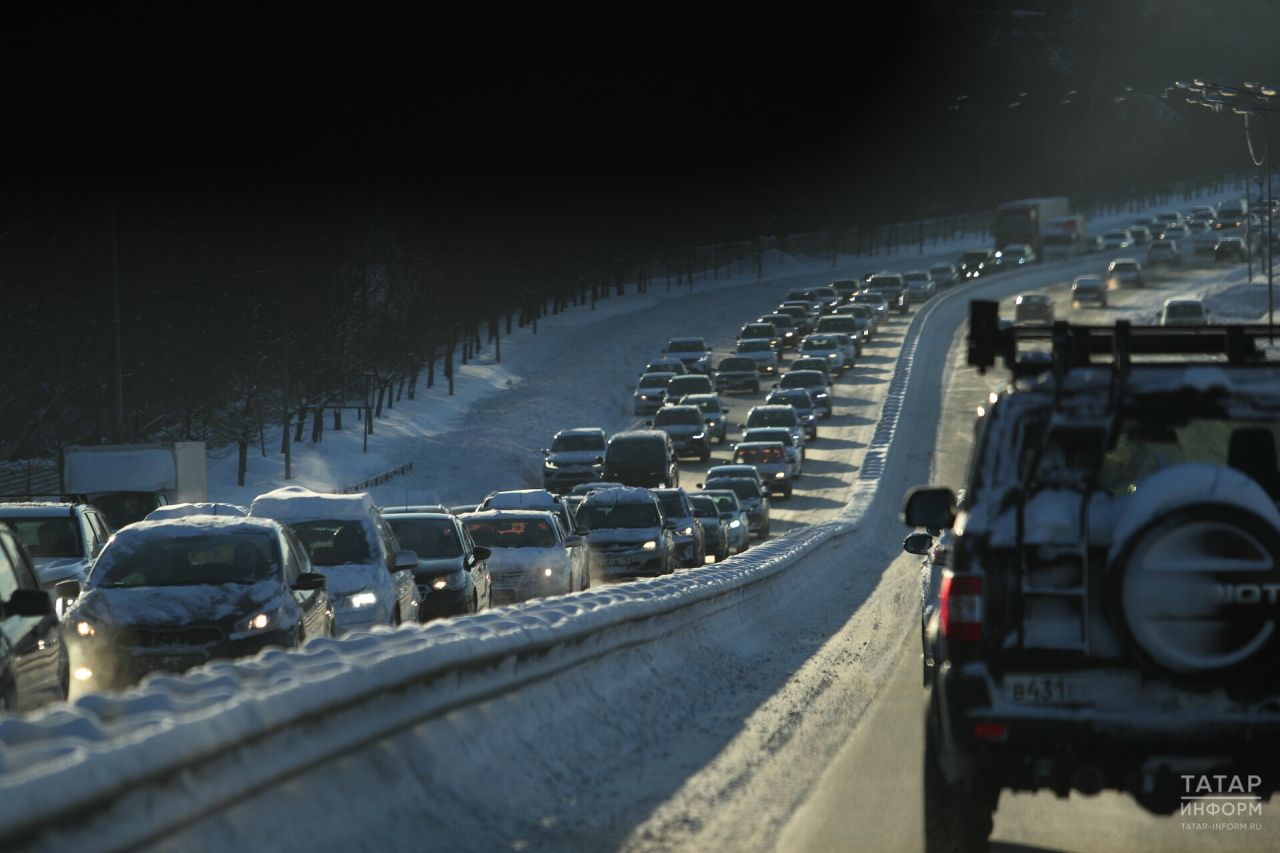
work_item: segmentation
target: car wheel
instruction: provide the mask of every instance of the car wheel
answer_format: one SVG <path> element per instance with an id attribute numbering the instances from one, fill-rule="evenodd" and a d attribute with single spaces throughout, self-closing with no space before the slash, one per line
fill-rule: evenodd
<path id="1" fill-rule="evenodd" d="M 400 608 L 398 603 L 393 614 L 393 619 L 391 625 L 399 627 L 402 623 L 402 616 Z"/>
<path id="2" fill-rule="evenodd" d="M 930 703 L 930 711 L 926 723 L 926 742 L 924 760 L 924 824 L 925 848 L 928 853 L 946 853 L 984 849 L 993 827 L 992 815 L 996 805 L 996 797 L 977 789 L 974 783 L 955 784 L 947 780 L 941 766 L 941 750 L 938 715 L 935 701 Z"/>

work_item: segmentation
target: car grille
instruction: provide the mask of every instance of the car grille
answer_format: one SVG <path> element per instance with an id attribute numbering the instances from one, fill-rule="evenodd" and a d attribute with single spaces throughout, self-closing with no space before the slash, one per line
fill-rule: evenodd
<path id="1" fill-rule="evenodd" d="M 207 646 L 222 642 L 224 638 L 222 631 L 212 627 L 194 627 L 178 629 L 136 630 L 128 632 L 123 644 L 143 648 L 154 648 L 178 646 Z"/>

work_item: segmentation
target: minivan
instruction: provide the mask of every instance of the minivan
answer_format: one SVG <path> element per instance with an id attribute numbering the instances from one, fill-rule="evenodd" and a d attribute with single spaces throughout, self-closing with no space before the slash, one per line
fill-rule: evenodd
<path id="1" fill-rule="evenodd" d="M 604 480 L 645 488 L 679 486 L 679 478 L 675 452 L 669 434 L 659 430 L 634 430 L 616 434 L 610 438 L 606 449 L 603 473 Z"/>

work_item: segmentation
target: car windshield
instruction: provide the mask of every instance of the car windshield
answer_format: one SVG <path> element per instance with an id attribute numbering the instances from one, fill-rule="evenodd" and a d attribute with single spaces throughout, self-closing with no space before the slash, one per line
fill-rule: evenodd
<path id="1" fill-rule="evenodd" d="M 614 441 L 609 445 L 607 456 L 610 461 L 646 461 L 656 458 L 660 458 L 663 454 L 661 442 L 655 440 L 644 439 L 640 440 L 620 440 Z"/>
<path id="2" fill-rule="evenodd" d="M 741 338 L 764 338 L 771 337 L 775 331 L 773 325 L 759 324 L 749 324 L 743 328 Z"/>
<path id="3" fill-rule="evenodd" d="M 740 507 L 736 493 L 732 494 L 709 494 L 706 496 L 713 501 L 720 512 L 728 512 L 733 513 L 739 511 Z"/>
<path id="4" fill-rule="evenodd" d="M 462 550 L 453 521 L 447 518 L 434 518 L 424 519 L 388 517 L 388 521 L 401 547 L 415 552 L 420 559 L 443 559 L 461 556 Z"/>
<path id="5" fill-rule="evenodd" d="M 798 389 L 789 389 L 785 391 L 775 391 L 769 398 L 769 403 L 787 405 L 797 409 L 808 410 L 812 407 L 812 401 L 808 394 L 802 390 Z"/>
<path id="6" fill-rule="evenodd" d="M 704 376 L 678 376 L 671 379 L 667 386 L 669 391 L 675 396 L 680 396 L 687 393 L 708 392 L 712 391 L 710 379 Z"/>
<path id="7" fill-rule="evenodd" d="M 1020 297 L 1020 303 L 1025 305 L 1036 306 L 1045 306 L 1048 302 L 1048 297 L 1043 295 L 1035 294 L 1029 294 Z"/>
<path id="8" fill-rule="evenodd" d="M 777 410 L 756 411 L 750 414 L 748 420 L 748 428 L 760 426 L 777 426 L 790 427 L 796 423 L 796 416 L 793 409 L 775 409 Z"/>
<path id="9" fill-rule="evenodd" d="M 836 342 L 833 338 L 827 337 L 818 338 L 810 337 L 804 340 L 801 347 L 802 351 L 822 351 L 836 348 Z"/>
<path id="10" fill-rule="evenodd" d="M 89 587 L 116 588 L 190 586 L 258 583 L 280 575 L 275 538 L 270 532 L 217 530 L 180 535 L 155 535 L 139 531 L 113 539 L 99 557 L 87 583 Z"/>
<path id="11" fill-rule="evenodd" d="M 730 490 L 736 494 L 740 501 L 760 498 L 759 486 L 754 480 L 743 478 L 722 478 L 710 480 L 705 484 L 708 489 Z"/>
<path id="12" fill-rule="evenodd" d="M 734 452 L 734 462 L 744 464 L 776 464 L 783 462 L 783 449 L 774 447 L 743 447 Z"/>
<path id="13" fill-rule="evenodd" d="M 929 279 L 929 274 L 921 272 L 917 273 L 913 272 L 911 273 L 907 273 L 904 277 L 906 281 L 910 282 L 927 283 Z"/>
<path id="14" fill-rule="evenodd" d="M 74 558 L 83 556 L 83 546 L 75 520 L 69 516 L 19 517 L 6 517 L 0 514 L 0 520 L 8 524 L 17 538 L 27 549 L 32 558 Z"/>
<path id="15" fill-rule="evenodd" d="M 772 348 L 768 340 L 762 340 L 757 339 L 753 340 L 745 340 L 740 343 L 737 348 L 739 352 L 752 352 L 771 351 Z"/>
<path id="16" fill-rule="evenodd" d="M 579 434 L 558 436 L 553 441 L 551 450 L 556 452 L 565 451 L 571 452 L 576 451 L 604 450 L 605 442 L 603 435 L 587 435 Z"/>
<path id="17" fill-rule="evenodd" d="M 708 518 L 718 521 L 719 511 L 714 500 L 706 496 L 690 496 L 689 501 L 696 518 Z"/>
<path id="18" fill-rule="evenodd" d="M 620 528 L 653 528 L 661 526 L 658 508 L 651 502 L 614 502 L 606 501 L 594 502 L 589 498 L 578 511 L 577 522 L 589 530 Z"/>
<path id="19" fill-rule="evenodd" d="M 824 360 L 812 357 L 796 358 L 791 364 L 792 370 L 810 370 L 827 371 L 827 365 Z"/>
<path id="20" fill-rule="evenodd" d="M 1130 262 L 1118 262 L 1113 264 L 1113 271 L 1118 272 L 1133 272 L 1137 270 L 1137 267 L 1136 263 Z"/>
<path id="21" fill-rule="evenodd" d="M 370 546 L 361 521 L 357 520 L 316 520 L 303 522 L 294 522 L 289 524 L 307 551 L 312 563 L 317 566 L 333 566 L 364 562 L 370 559 L 371 553 Z"/>
<path id="22" fill-rule="evenodd" d="M 793 437 L 789 430 L 777 428 L 765 428 L 748 430 L 743 434 L 743 442 L 757 442 L 776 441 L 788 446 L 793 445 Z"/>
<path id="23" fill-rule="evenodd" d="M 704 423 L 700 410 L 691 410 L 683 407 L 675 409 L 663 409 L 656 413 L 654 420 L 654 426 L 687 425 L 691 426 L 695 425 L 700 426 Z"/>
<path id="24" fill-rule="evenodd" d="M 1170 318 L 1180 319 L 1191 318 L 1199 318 L 1203 316 L 1203 309 L 1201 305 L 1196 303 L 1174 303 L 1166 307 L 1166 316 Z"/>
<path id="25" fill-rule="evenodd" d="M 556 546 L 557 542 L 549 521 L 544 518 L 518 517 L 511 518 L 501 517 L 477 518 L 464 520 L 464 524 L 473 541 L 480 546 L 491 548 L 550 548 Z"/>
<path id="26" fill-rule="evenodd" d="M 988 253 L 984 252 L 973 252 L 969 253 L 965 253 L 961 258 L 961 264 L 973 264 L 982 262 L 988 259 Z"/>
<path id="27" fill-rule="evenodd" d="M 815 372 L 809 371 L 798 371 L 786 374 L 781 378 L 779 387 L 783 389 L 816 387 L 823 384 L 821 376 Z"/>
<path id="28" fill-rule="evenodd" d="M 1102 282 L 1097 279 L 1080 279 L 1075 282 L 1075 286 L 1077 290 L 1094 290 L 1102 288 Z"/>
<path id="29" fill-rule="evenodd" d="M 674 353 L 697 353 L 705 351 L 705 347 L 701 341 L 693 340 L 673 340 L 667 344 L 666 351 Z"/>
<path id="30" fill-rule="evenodd" d="M 705 414 L 721 413 L 721 407 L 718 398 L 714 397 L 704 397 L 700 398 L 686 398 L 683 402 L 687 405 L 696 406 Z"/>
<path id="31" fill-rule="evenodd" d="M 671 377 L 670 373 L 657 373 L 653 374 L 645 374 L 639 379 L 638 387 L 643 388 L 664 388 Z"/>
<path id="32" fill-rule="evenodd" d="M 687 517 L 687 513 L 682 505 L 679 493 L 672 492 L 656 494 L 662 509 L 663 514 L 667 519 L 682 518 Z"/>
<path id="33" fill-rule="evenodd" d="M 874 293 L 861 293 L 854 296 L 854 303 L 875 304 L 883 304 L 885 300 L 880 294 Z"/>
<path id="34" fill-rule="evenodd" d="M 721 361 L 718 369 L 723 372 L 742 371 L 755 371 L 755 363 L 752 359 L 738 358 L 728 358 Z M 740 349 L 748 349 L 744 344 Z M 767 347 L 767 342 L 763 342 Z"/>
<path id="35" fill-rule="evenodd" d="M 793 326 L 794 322 L 792 318 L 786 315 L 776 315 L 762 318 L 777 328 L 789 328 Z"/>
<path id="36" fill-rule="evenodd" d="M 1106 239 L 1113 240 L 1125 240 L 1129 239 L 1130 235 L 1128 232 L 1118 231 L 1115 231 L 1106 233 Z"/>
<path id="37" fill-rule="evenodd" d="M 105 515 L 111 528 L 117 530 L 132 523 L 143 520 L 156 506 L 156 496 L 149 492 L 114 492 L 108 493 L 89 494 L 89 501 Z"/>

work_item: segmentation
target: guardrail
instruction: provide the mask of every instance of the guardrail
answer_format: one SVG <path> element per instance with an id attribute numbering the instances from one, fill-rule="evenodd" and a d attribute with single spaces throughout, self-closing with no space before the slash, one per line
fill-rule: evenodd
<path id="1" fill-rule="evenodd" d="M 410 472 L 413 468 L 413 462 L 410 461 L 390 470 L 350 485 L 344 486 L 334 490 L 333 494 L 348 494 L 366 491 L 370 488 L 384 484 L 397 477 Z"/>

